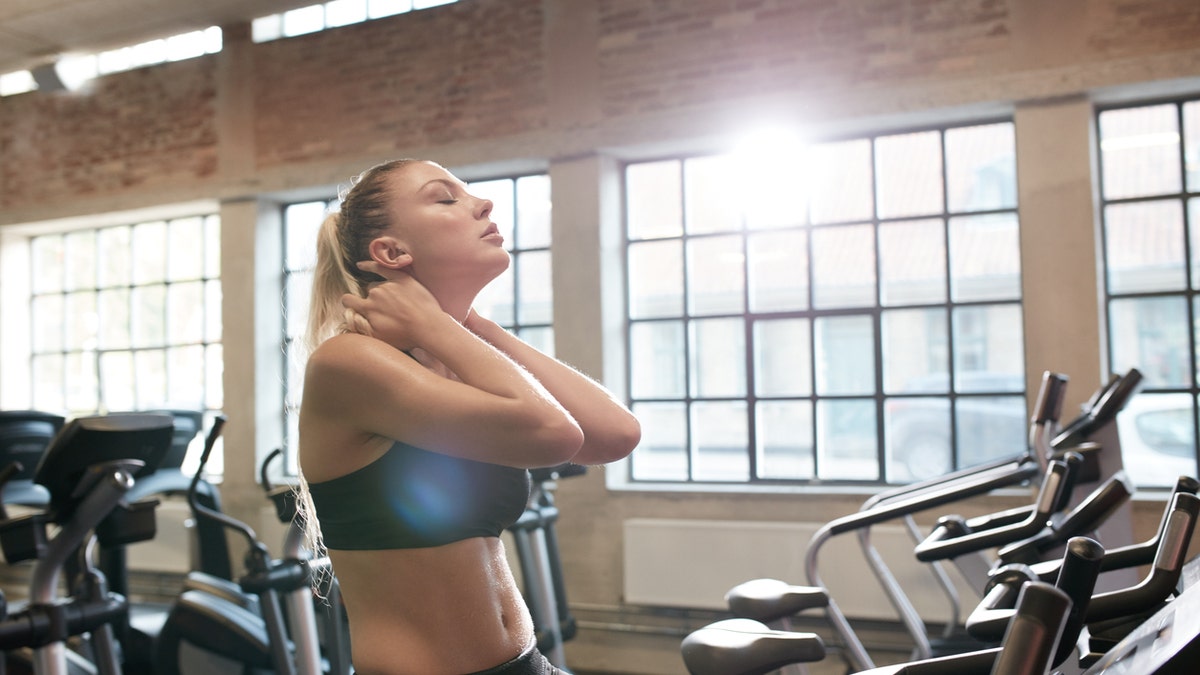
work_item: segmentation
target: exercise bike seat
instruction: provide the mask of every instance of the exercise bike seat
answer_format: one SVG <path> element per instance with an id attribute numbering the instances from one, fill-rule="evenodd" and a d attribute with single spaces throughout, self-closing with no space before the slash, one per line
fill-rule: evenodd
<path id="1" fill-rule="evenodd" d="M 691 675 L 762 675 L 789 664 L 819 661 L 825 657 L 824 643 L 817 634 L 774 630 L 764 624 L 750 619 L 735 618 L 716 622 L 690 633 L 682 642 L 681 650 L 684 662 Z"/>
<path id="2" fill-rule="evenodd" d="M 828 606 L 829 598 L 825 589 L 819 587 L 792 585 L 780 580 L 764 578 L 744 582 L 732 588 L 725 596 L 728 607 L 735 616 L 767 623 L 786 618 L 810 608 L 822 608 Z"/>

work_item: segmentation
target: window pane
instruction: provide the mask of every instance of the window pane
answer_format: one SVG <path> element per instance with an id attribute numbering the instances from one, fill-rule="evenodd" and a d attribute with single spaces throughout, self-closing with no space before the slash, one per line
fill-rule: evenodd
<path id="1" fill-rule="evenodd" d="M 691 394 L 695 397 L 713 397 L 746 396 L 746 365 L 744 324 L 740 317 L 733 319 L 710 319 L 693 321 L 690 325 L 691 348 L 690 352 Z"/>
<path id="2" fill-rule="evenodd" d="M 878 218 L 896 218 L 939 213 L 943 211 L 942 161 L 940 135 L 935 131 L 879 137 L 875 142 L 876 188 Z"/>
<path id="3" fill-rule="evenodd" d="M 206 396 L 205 405 L 210 410 L 220 410 L 224 407 L 223 390 L 223 346 L 219 344 L 211 344 L 205 347 L 205 392 Z"/>
<path id="4" fill-rule="evenodd" d="M 1099 116 L 1103 193 L 1106 200 L 1179 192 L 1181 187 L 1179 160 L 1180 141 L 1176 106 L 1172 104 L 1104 111 Z"/>
<path id="5" fill-rule="evenodd" d="M 95 292 L 78 292 L 67 294 L 65 299 L 64 324 L 66 342 L 65 346 L 67 350 L 81 350 L 85 349 L 94 350 L 97 344 L 97 297 Z"/>
<path id="6" fill-rule="evenodd" d="M 203 341 L 204 335 L 204 286 L 202 282 L 169 284 L 167 303 L 169 324 L 167 328 L 167 342 L 171 344 L 196 343 Z"/>
<path id="7" fill-rule="evenodd" d="M 98 284 L 102 287 L 109 287 L 129 284 L 131 280 L 130 272 L 132 266 L 130 236 L 130 228 L 125 226 L 103 228 L 98 233 L 98 257 L 99 271 Z"/>
<path id="8" fill-rule="evenodd" d="M 683 230 L 682 223 L 681 166 L 678 160 L 660 162 L 635 164 L 626 167 L 626 196 L 628 235 L 631 240 L 680 236 Z"/>
<path id="9" fill-rule="evenodd" d="M 944 307 L 884 311 L 881 316 L 884 392 L 891 393 L 931 391 L 931 386 L 937 386 L 936 391 L 946 391 L 948 384 L 947 374 L 949 370 L 947 312 Z"/>
<path id="10" fill-rule="evenodd" d="M 1191 271 L 1192 290 L 1200 289 L 1200 198 L 1193 198 L 1188 201 L 1188 213 Z"/>
<path id="11" fill-rule="evenodd" d="M 816 145 L 810 148 L 810 156 L 813 163 L 812 188 L 809 197 L 812 223 L 850 222 L 869 219 L 874 213 L 873 187 L 871 165 L 871 143 L 866 138 L 848 141 Z"/>
<path id="12" fill-rule="evenodd" d="M 166 277 L 165 265 L 166 261 L 165 245 L 166 225 L 162 222 L 137 224 L 132 231 L 134 260 L 133 269 L 133 281 L 137 284 L 163 282 Z"/>
<path id="13" fill-rule="evenodd" d="M 288 310 L 285 317 L 286 323 L 286 337 L 291 338 L 301 338 L 306 330 L 308 300 L 311 296 L 312 272 L 295 272 L 287 276 L 287 285 L 286 290 L 288 301 Z M 482 313 L 489 317 L 493 316 L 490 311 L 485 311 L 481 303 L 476 303 L 476 308 Z"/>
<path id="14" fill-rule="evenodd" d="M 133 289 L 132 299 L 133 313 L 132 329 L 133 335 L 133 346 L 138 347 L 150 346 L 155 347 L 163 345 L 165 338 L 165 286 L 147 286 Z"/>
<path id="15" fill-rule="evenodd" d="M 324 9 L 322 5 L 313 5 L 291 10 L 283 12 L 283 36 L 294 36 L 318 31 L 324 28 Z"/>
<path id="16" fill-rule="evenodd" d="M 317 235 L 327 210 L 326 204 L 323 200 L 288 205 L 285 209 L 284 214 L 286 225 L 286 246 L 284 264 L 286 269 L 291 271 L 311 269 L 315 264 Z"/>
<path id="17" fill-rule="evenodd" d="M 131 344 L 132 337 L 130 333 L 130 292 L 126 289 L 118 288 L 99 292 L 99 328 L 98 335 L 100 348 L 107 350 L 118 348 L 128 348 Z"/>
<path id="18" fill-rule="evenodd" d="M 1105 208 L 1105 223 L 1107 274 L 1110 294 L 1125 293 L 1182 290 L 1186 287 L 1186 276 L 1183 215 L 1181 203 L 1177 199 L 1109 205 Z"/>
<path id="19" fill-rule="evenodd" d="M 60 351 L 64 348 L 62 319 L 64 310 L 63 303 L 63 295 L 49 295 L 34 298 L 31 304 L 32 339 L 31 346 L 34 353 L 42 353 Z"/>
<path id="20" fill-rule="evenodd" d="M 204 266 L 204 238 L 203 219 L 199 217 L 172 220 L 169 225 L 168 260 L 168 276 L 170 280 L 188 280 L 201 278 Z"/>
<path id="21" fill-rule="evenodd" d="M 812 374 L 810 324 L 808 319 L 757 320 L 754 325 L 755 393 L 761 397 L 784 396 L 807 396 L 811 394 Z"/>
<path id="22" fill-rule="evenodd" d="M 644 318 L 683 315 L 683 267 L 682 244 L 679 239 L 657 242 L 630 243 L 628 251 L 629 314 L 632 318 Z"/>
<path id="23" fill-rule="evenodd" d="M 949 212 L 958 212 L 1016 208 L 1015 126 L 1011 123 L 949 129 L 945 132 L 947 197 Z"/>
<path id="24" fill-rule="evenodd" d="M 1124 372 L 1135 366 L 1144 376 L 1147 388 L 1188 387 L 1195 381 L 1195 374 L 1191 372 L 1187 307 L 1187 300 L 1181 296 L 1167 297 L 1135 298 L 1110 300 L 1109 340 L 1114 372 Z"/>
<path id="25" fill-rule="evenodd" d="M 1119 414 L 1117 426 L 1124 469 L 1138 486 L 1172 487 L 1180 476 L 1197 476 L 1195 424 L 1193 418 L 1195 398 L 1187 393 L 1158 394 L 1154 393 L 1140 393 L 1133 397 Z"/>
<path id="26" fill-rule="evenodd" d="M 221 266 L 221 238 L 220 217 L 216 215 L 207 215 L 204 220 L 205 244 L 205 277 L 212 279 L 220 278 Z"/>
<path id="27" fill-rule="evenodd" d="M 47 354 L 33 357 L 31 362 L 32 390 L 32 408 L 40 410 L 55 411 L 66 410 L 64 391 L 64 370 L 63 356 L 59 354 Z"/>
<path id="28" fill-rule="evenodd" d="M 875 267 L 874 228 L 869 225 L 834 226 L 815 229 L 812 233 L 813 300 L 814 307 L 861 307 L 875 304 Z"/>
<path id="29" fill-rule="evenodd" d="M 768 479 L 804 479 L 814 477 L 813 437 L 814 431 L 813 407 L 810 401 L 761 401 L 756 405 L 757 461 L 758 477 Z"/>
<path id="30" fill-rule="evenodd" d="M 817 426 L 818 474 L 821 479 L 864 480 L 875 480 L 880 477 L 877 456 L 877 423 L 874 400 L 870 399 L 834 399 L 817 401 Z"/>
<path id="31" fill-rule="evenodd" d="M 972 381 L 989 381 L 990 377 L 1009 375 L 1024 378 L 1023 327 L 1021 308 L 1016 304 L 999 305 L 960 307 L 953 309 L 952 322 L 954 346 L 955 388 L 961 391 L 971 391 Z"/>
<path id="32" fill-rule="evenodd" d="M 134 365 L 136 380 L 134 389 L 136 393 L 136 405 L 138 409 L 152 409 L 168 405 L 166 385 L 167 380 L 165 350 L 159 349 L 134 351 Z"/>
<path id="33" fill-rule="evenodd" d="M 1200 101 L 1192 101 L 1183 104 L 1184 144 L 1184 152 L 1187 190 L 1191 192 L 1200 192 Z"/>
<path id="34" fill-rule="evenodd" d="M 70 411 L 92 411 L 100 408 L 98 397 L 97 360 L 94 352 L 77 352 L 66 355 L 65 367 L 70 376 L 65 378 L 66 391 L 65 395 L 66 409 Z"/>
<path id="35" fill-rule="evenodd" d="M 631 394 L 633 398 L 681 397 L 686 392 L 684 359 L 685 353 L 683 325 L 680 321 L 635 322 L 630 328 L 630 338 Z"/>
<path id="36" fill-rule="evenodd" d="M 804 230 L 754 232 L 747 237 L 750 310 L 756 312 L 802 310 L 808 308 L 808 261 L 807 236 Z"/>
<path id="37" fill-rule="evenodd" d="M 70 233 L 65 236 L 66 253 L 66 274 L 65 289 L 70 290 L 94 287 L 97 281 L 97 261 L 94 230 Z"/>
<path id="38" fill-rule="evenodd" d="M 519 293 L 518 322 L 524 324 L 551 323 L 553 314 L 553 287 L 551 275 L 551 255 L 548 249 L 519 253 L 516 270 L 519 275 L 518 285 Z"/>
<path id="39" fill-rule="evenodd" d="M 366 0 L 332 0 L 325 4 L 325 22 L 327 26 L 332 27 L 347 25 L 364 21 L 367 15 Z"/>
<path id="40" fill-rule="evenodd" d="M 693 455 L 692 477 L 696 480 L 707 481 L 745 481 L 749 479 L 749 447 L 747 417 L 747 405 L 745 401 L 724 401 L 720 402 L 697 402 L 692 405 L 691 416 Z"/>
<path id="41" fill-rule="evenodd" d="M 965 217 L 954 217 L 950 221 L 951 294 L 955 302 L 1019 299 L 1021 278 L 1018 221 L 1015 212 Z"/>
<path id="42" fill-rule="evenodd" d="M 730 186 L 736 184 L 731 161 L 725 154 L 687 160 L 684 166 L 686 205 L 686 226 L 689 233 L 706 233 L 735 231 L 741 229 L 742 219 L 737 199 L 731 198 Z"/>
<path id="43" fill-rule="evenodd" d="M 953 469 L 951 447 L 950 400 L 943 397 L 905 397 L 886 399 L 884 409 L 886 471 L 890 482 L 906 482 L 922 480 L 946 474 Z"/>
<path id="44" fill-rule="evenodd" d="M 519 224 L 517 234 L 517 245 L 521 248 L 542 248 L 551 246 L 551 222 L 552 204 L 550 178 L 547 174 L 519 177 L 516 182 L 517 200 L 517 220 Z"/>
<path id="45" fill-rule="evenodd" d="M 63 290 L 64 276 L 64 247 L 63 238 L 59 235 L 49 235 L 33 238 L 31 245 L 31 259 L 32 289 L 34 293 L 56 292 Z"/>
<path id="46" fill-rule="evenodd" d="M 634 403 L 631 410 L 642 425 L 642 438 L 637 448 L 631 455 L 631 475 L 636 480 L 688 480 L 687 421 L 686 407 L 681 403 Z"/>
<path id="47" fill-rule="evenodd" d="M 815 361 L 817 394 L 822 396 L 835 395 L 868 395 L 876 392 L 874 334 L 871 316 L 845 316 L 841 317 L 820 317 L 815 320 Z"/>
<path id="48" fill-rule="evenodd" d="M 205 281 L 205 329 L 204 340 L 210 342 L 220 342 L 223 337 L 223 323 L 222 316 L 223 290 L 219 280 Z"/>
<path id="49" fill-rule="evenodd" d="M 939 219 L 884 223 L 879 226 L 880 287 L 881 293 L 880 303 L 884 305 L 919 304 L 946 301 L 946 251 L 944 223 Z"/>
<path id="50" fill-rule="evenodd" d="M 719 236 L 690 239 L 687 243 L 687 260 L 689 312 L 694 315 L 703 315 L 740 313 L 744 312 L 744 273 L 745 257 L 743 249 L 743 239 L 739 236 Z"/>
<path id="51" fill-rule="evenodd" d="M 198 345 L 178 347 L 167 350 L 167 366 L 169 389 L 165 402 L 173 406 L 185 408 L 201 408 L 205 405 L 204 394 L 206 379 L 204 346 Z"/>
<path id="52" fill-rule="evenodd" d="M 370 18 L 379 18 L 409 11 L 412 9 L 412 0 L 368 0 L 368 14 Z"/>
<path id="53" fill-rule="evenodd" d="M 135 410 L 134 402 L 135 382 L 132 352 L 126 351 L 119 352 L 108 352 L 100 354 L 100 365 L 102 396 L 108 409 L 113 410 Z"/>
<path id="54" fill-rule="evenodd" d="M 957 432 L 958 467 L 963 468 L 1022 452 L 1027 448 L 1028 425 L 1024 398 L 1019 396 L 963 396 L 956 400 L 955 409 Z"/>

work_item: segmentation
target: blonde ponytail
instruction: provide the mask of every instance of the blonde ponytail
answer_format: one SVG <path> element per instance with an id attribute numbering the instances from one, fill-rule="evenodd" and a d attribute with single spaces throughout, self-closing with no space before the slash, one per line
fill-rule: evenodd
<path id="1" fill-rule="evenodd" d="M 348 269 L 339 239 L 341 212 L 334 212 L 328 215 L 318 230 L 315 265 L 312 278 L 312 294 L 305 343 L 310 352 L 331 336 L 346 332 L 348 310 L 341 304 L 341 297 L 346 294 L 363 295 L 363 285 Z"/>
<path id="2" fill-rule="evenodd" d="M 339 210 L 327 216 L 317 232 L 316 263 L 313 272 L 311 301 L 305 343 L 310 352 L 330 337 L 347 332 L 370 334 L 370 328 L 364 318 L 345 308 L 340 301 L 344 294 L 364 295 L 370 283 L 379 279 L 374 275 L 357 269 L 357 262 L 368 259 L 367 248 L 371 240 L 379 236 L 392 225 L 388 205 L 390 195 L 386 178 L 394 171 L 418 160 L 400 159 L 373 167 L 357 177 L 341 197 Z"/>

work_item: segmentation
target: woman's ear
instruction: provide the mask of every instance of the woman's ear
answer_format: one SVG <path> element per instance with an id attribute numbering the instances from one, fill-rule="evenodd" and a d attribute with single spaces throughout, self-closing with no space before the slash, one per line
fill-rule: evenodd
<path id="1" fill-rule="evenodd" d="M 385 267 L 398 270 L 409 266 L 412 262 L 412 257 L 405 249 L 402 243 L 393 237 L 386 236 L 377 238 L 371 241 L 368 248 L 368 253 L 371 259 Z"/>

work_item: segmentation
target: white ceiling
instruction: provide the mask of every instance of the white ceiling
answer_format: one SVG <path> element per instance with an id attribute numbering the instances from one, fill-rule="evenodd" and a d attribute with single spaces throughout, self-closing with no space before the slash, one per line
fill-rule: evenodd
<path id="1" fill-rule="evenodd" d="M 248 22 L 256 18 L 289 9 L 314 4 L 320 0 L 0 0 L 0 74 L 27 69 L 54 60 L 58 54 L 73 52 L 92 53 L 206 28 Z"/>

